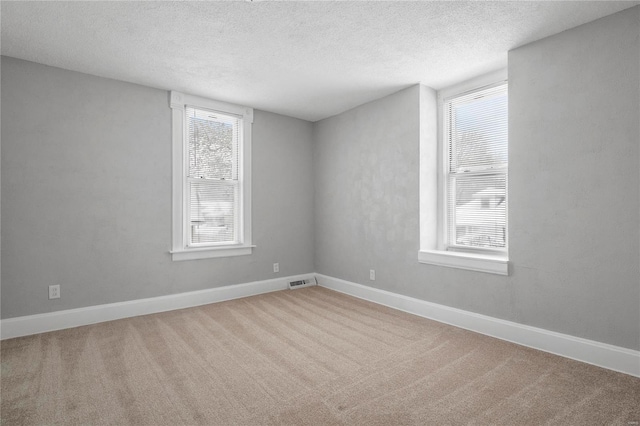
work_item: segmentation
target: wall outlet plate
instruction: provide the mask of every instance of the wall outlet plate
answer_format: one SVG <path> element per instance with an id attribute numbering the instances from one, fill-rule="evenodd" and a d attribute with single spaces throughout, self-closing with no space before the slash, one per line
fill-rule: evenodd
<path id="1" fill-rule="evenodd" d="M 50 285 L 48 289 L 49 289 L 49 299 L 55 299 L 60 298 L 60 285 Z"/>

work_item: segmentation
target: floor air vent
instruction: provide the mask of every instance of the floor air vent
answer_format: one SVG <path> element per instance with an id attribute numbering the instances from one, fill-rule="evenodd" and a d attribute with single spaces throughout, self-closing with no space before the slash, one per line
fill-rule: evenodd
<path id="1" fill-rule="evenodd" d="M 311 286 L 317 285 L 317 281 L 315 277 L 311 277 L 313 278 L 308 278 L 300 280 L 289 282 L 289 289 L 296 289 Z"/>

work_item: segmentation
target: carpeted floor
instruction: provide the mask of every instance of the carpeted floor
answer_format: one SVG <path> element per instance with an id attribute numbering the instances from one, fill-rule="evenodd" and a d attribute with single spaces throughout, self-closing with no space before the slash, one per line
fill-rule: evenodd
<path id="1" fill-rule="evenodd" d="M 129 425 L 252 425 L 275 424 L 308 425 L 458 425 L 465 424 L 526 425 L 631 425 L 640 421 L 640 379 L 519 346 L 386 308 L 316 286 L 292 291 L 283 291 L 200 307 L 145 316 L 3 341 L 1 347 L 1 424 Z"/>

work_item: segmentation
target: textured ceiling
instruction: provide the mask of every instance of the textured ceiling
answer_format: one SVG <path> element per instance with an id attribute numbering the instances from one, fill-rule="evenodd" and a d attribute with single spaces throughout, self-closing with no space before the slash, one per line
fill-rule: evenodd
<path id="1" fill-rule="evenodd" d="M 177 90 L 314 121 L 330 116 L 420 82 L 436 89 L 506 66 L 508 50 L 633 6 L 640 2 L 595 1 L 469 2 L 273 2 L 269 1 L 193 2 L 3 2 L 1 6 L 1 52 L 5 55 L 63 68 L 169 90 Z"/>

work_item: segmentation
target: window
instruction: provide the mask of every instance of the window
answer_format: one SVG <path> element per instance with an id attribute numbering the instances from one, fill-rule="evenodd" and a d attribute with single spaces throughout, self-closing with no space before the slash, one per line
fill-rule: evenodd
<path id="1" fill-rule="evenodd" d="M 174 260 L 186 260 L 251 254 L 251 197 L 250 162 L 252 109 L 206 99 L 171 91 L 171 105 L 173 117 L 173 248 L 171 252 Z"/>
<path id="2" fill-rule="evenodd" d="M 443 106 L 444 125 L 443 129 L 446 154 L 444 181 L 446 198 L 445 212 L 446 228 L 445 245 L 447 250 L 482 252 L 507 252 L 507 186 L 508 136 L 507 130 L 508 106 L 507 85 L 503 83 L 498 85 L 446 99 Z"/>
<path id="3" fill-rule="evenodd" d="M 497 274 L 508 275 L 508 88 L 505 69 L 461 84 L 437 93 L 427 88 L 421 95 L 420 180 L 420 243 L 419 262 Z"/>

